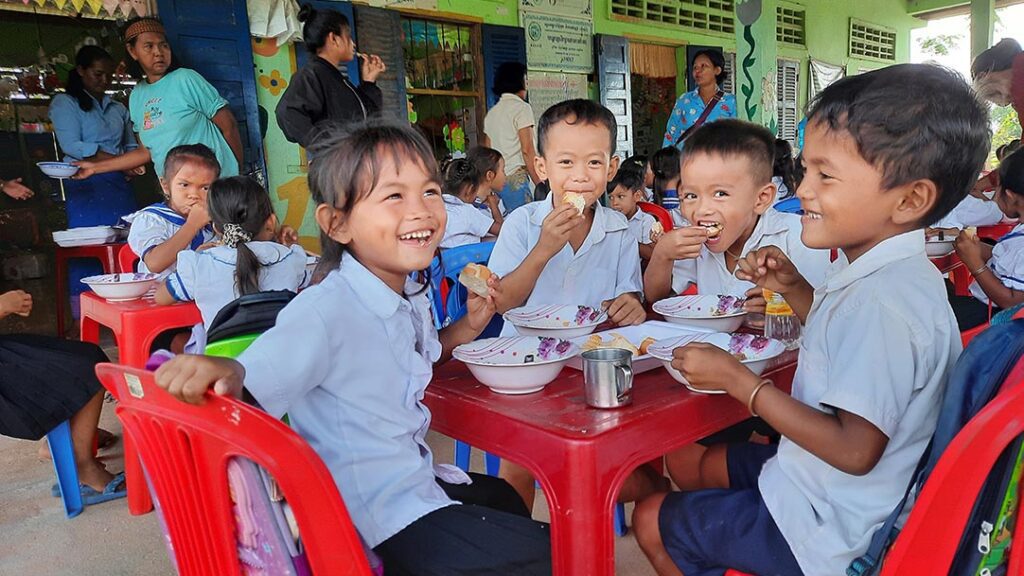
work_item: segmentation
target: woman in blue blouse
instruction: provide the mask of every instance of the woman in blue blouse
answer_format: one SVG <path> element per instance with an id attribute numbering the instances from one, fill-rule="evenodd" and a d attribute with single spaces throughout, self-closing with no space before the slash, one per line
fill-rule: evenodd
<path id="1" fill-rule="evenodd" d="M 711 122 L 723 118 L 736 118 L 736 103 L 735 96 L 724 92 L 721 87 L 726 78 L 724 57 L 720 51 L 705 49 L 697 52 L 691 63 L 691 73 L 698 87 L 694 90 L 683 94 L 678 98 L 667 124 L 662 147 L 675 146 L 682 151 L 684 139 L 701 124 Z M 698 123 L 709 105 L 713 107 L 702 123 Z"/>
<path id="2" fill-rule="evenodd" d="M 76 55 L 76 68 L 70 71 L 65 93 L 55 96 L 48 112 L 66 161 L 101 160 L 119 155 L 138 148 L 126 107 L 110 98 L 105 92 L 109 86 L 114 66 L 113 58 L 99 46 L 83 46 Z M 116 224 L 121 216 L 129 214 L 138 209 L 124 172 L 94 175 L 82 180 L 65 180 L 68 228 Z M 144 168 L 140 168 L 134 174 L 141 174 Z"/>

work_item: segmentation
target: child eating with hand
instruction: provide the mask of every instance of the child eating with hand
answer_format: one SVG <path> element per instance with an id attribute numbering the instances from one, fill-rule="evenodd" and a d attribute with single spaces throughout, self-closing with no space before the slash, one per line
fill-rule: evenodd
<path id="1" fill-rule="evenodd" d="M 608 186 L 611 190 L 609 196 L 611 208 L 621 213 L 626 217 L 630 231 L 638 242 L 640 259 L 647 262 L 650 258 L 657 235 L 652 234 L 652 230 L 657 221 L 654 216 L 639 209 L 638 202 L 644 201 L 645 191 L 641 174 L 635 171 L 620 171 Z"/>

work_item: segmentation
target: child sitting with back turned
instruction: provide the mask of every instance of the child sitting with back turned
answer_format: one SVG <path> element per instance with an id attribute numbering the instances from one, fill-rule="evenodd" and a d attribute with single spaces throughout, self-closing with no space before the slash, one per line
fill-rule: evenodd
<path id="1" fill-rule="evenodd" d="M 204 321 L 193 328 L 192 336 L 184 351 L 191 353 L 202 353 L 206 345 L 206 333 L 213 320 L 223 307 L 240 296 L 262 291 L 285 290 L 296 292 L 308 282 L 305 251 L 298 244 L 287 247 L 275 241 L 277 221 L 269 195 L 255 179 L 245 176 L 236 176 L 215 181 L 208 192 L 207 207 L 214 229 L 221 236 L 221 244 L 201 252 L 179 251 L 175 270 L 158 290 L 155 298 L 158 305 L 195 300 Z"/>
<path id="2" fill-rule="evenodd" d="M 444 170 L 444 200 L 448 221 L 440 247 L 444 249 L 482 242 L 483 237 L 497 235 L 504 220 L 498 206 L 498 197 L 492 193 L 483 173 L 477 169 L 473 162 L 466 158 L 459 158 L 449 162 Z M 488 200 L 490 211 L 489 215 L 476 208 L 473 203 L 482 197 Z"/>
<path id="3" fill-rule="evenodd" d="M 1024 302 L 1024 222 L 1016 226 L 993 246 L 980 241 L 977 234 L 967 230 L 960 232 L 955 243 L 957 255 L 974 277 L 970 287 L 971 296 L 958 296 L 954 294 L 953 286 L 947 282 L 947 291 L 961 331 L 986 323 L 989 317 L 990 305 L 992 314 Z M 999 184 L 993 201 L 1007 218 L 1024 218 L 1024 151 L 1017 151 L 1004 159 L 999 168 Z"/>
<path id="4" fill-rule="evenodd" d="M 132 215 L 128 243 L 134 253 L 140 257 L 139 272 L 163 273 L 173 270 L 178 253 L 184 250 L 195 250 L 212 240 L 214 236 L 206 206 L 207 193 L 211 184 L 218 178 L 220 166 L 213 151 L 203 144 L 178 145 L 168 152 L 164 161 L 164 173 L 159 180 L 165 197 L 165 202 L 149 206 Z"/>
<path id="5" fill-rule="evenodd" d="M 505 161 L 501 153 L 495 149 L 483 146 L 475 146 L 468 151 L 466 157 L 483 176 L 483 183 L 478 191 L 478 198 L 475 203 L 477 208 L 491 215 L 497 221 L 495 214 L 504 216 L 507 212 L 500 198 L 500 192 L 504 190 L 506 182 L 506 176 L 504 172 Z"/>
<path id="6" fill-rule="evenodd" d="M 575 304 L 606 309 L 610 320 L 618 325 L 640 324 L 647 318 L 641 302 L 640 265 L 636 242 L 623 215 L 596 202 L 605 193 L 608 180 L 615 175 L 618 158 L 613 156 L 616 134 L 616 120 L 608 109 L 593 101 L 579 99 L 565 101 L 548 108 L 538 122 L 538 151 L 536 167 L 541 179 L 549 181 L 551 190 L 548 199 L 527 204 L 509 214 L 487 266 L 502 278 L 502 292 L 495 298 L 499 314 L 525 304 Z M 532 508 L 535 481 L 524 468 L 503 459 L 501 476 L 509 481 Z M 515 328 L 506 322 L 501 335 L 515 335 Z"/>
<path id="7" fill-rule="evenodd" d="M 681 212 L 681 204 L 678 189 L 680 182 L 680 167 L 681 153 L 674 145 L 659 150 L 652 155 L 649 163 L 649 167 L 652 178 L 652 201 L 668 210 L 672 216 L 674 228 L 688 225 Z"/>
<path id="8" fill-rule="evenodd" d="M 638 202 L 644 201 L 645 191 L 641 174 L 634 171 L 620 171 L 609 185 L 610 191 L 609 196 L 611 208 L 621 213 L 626 217 L 630 231 L 638 242 L 641 260 L 646 261 L 650 259 L 656 237 L 652 235 L 652 228 L 657 221 L 654 216 L 639 209 Z"/>
<path id="9" fill-rule="evenodd" d="M 323 140 L 308 174 L 324 250 L 322 266 L 330 271 L 320 283 L 300 293 L 278 316 L 277 323 L 236 360 L 182 355 L 160 367 L 156 382 L 178 398 L 200 403 L 206 390 L 239 396 L 243 384 L 266 411 L 276 418 L 288 413 L 294 427 L 318 453 L 331 472 L 359 535 L 381 558 L 389 573 L 413 575 L 456 574 L 511 574 L 544 575 L 551 574 L 550 537 L 547 525 L 534 521 L 514 491 L 502 480 L 435 464 L 426 440 L 431 414 L 422 401 L 435 363 L 448 358 L 453 348 L 477 337 L 494 315 L 494 297 L 501 293 L 497 277 L 491 277 L 487 298 L 469 293 L 466 316 L 439 332 L 435 331 L 425 284 L 416 281 L 409 275 L 427 272 L 444 231 L 446 216 L 437 167 L 430 145 L 412 127 L 382 124 L 359 128 L 345 138 Z"/>
<path id="10" fill-rule="evenodd" d="M 945 297 L 942 277 L 926 256 L 922 229 L 942 217 L 963 198 L 986 158 L 989 140 L 987 113 L 958 74 L 936 66 L 904 64 L 842 79 L 821 91 L 809 112 L 803 157 L 808 170 L 797 192 L 804 210 L 802 239 L 810 248 L 839 248 L 843 253 L 829 269 L 824 283 L 816 292 L 782 251 L 770 245 L 747 255 L 740 264 L 742 278 L 782 294 L 805 325 L 792 395 L 777 389 L 747 369 L 728 353 L 707 344 L 692 344 L 675 350 L 673 364 L 698 389 L 723 389 L 783 435 L 780 445 L 737 444 L 710 448 L 700 464 L 703 490 L 655 495 L 638 504 L 633 515 L 636 538 L 659 574 L 721 575 L 728 567 L 755 574 L 842 575 L 851 561 L 867 550 L 874 529 L 880 526 L 900 499 L 934 430 L 948 374 L 961 352 L 960 336 Z"/>

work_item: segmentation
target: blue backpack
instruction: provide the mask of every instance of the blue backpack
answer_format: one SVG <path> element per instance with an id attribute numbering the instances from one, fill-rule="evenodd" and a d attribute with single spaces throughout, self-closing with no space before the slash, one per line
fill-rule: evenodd
<path id="1" fill-rule="evenodd" d="M 974 338 L 958 360 L 949 378 L 935 432 L 920 460 L 904 496 L 873 536 L 867 552 L 853 561 L 846 571 L 847 576 L 870 576 L 876 573 L 881 559 L 899 533 L 896 525 L 912 493 L 919 493 L 947 446 L 965 425 L 998 393 L 1001 386 L 1024 353 L 1024 319 L 988 328 Z M 983 537 L 998 517 L 1006 515 L 1003 509 L 1004 495 L 1010 491 L 1016 492 L 1016 482 L 1019 477 L 1021 442 L 1019 438 L 1000 456 L 981 491 L 972 512 L 954 562 L 954 569 L 949 574 L 976 574 L 968 565 L 978 566 L 978 553 L 987 554 L 979 549 L 979 534 L 973 532 L 971 528 L 979 528 Z"/>

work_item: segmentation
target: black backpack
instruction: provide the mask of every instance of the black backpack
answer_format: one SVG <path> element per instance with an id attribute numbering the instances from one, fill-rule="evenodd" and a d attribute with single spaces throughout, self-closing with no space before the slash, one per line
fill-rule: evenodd
<path id="1" fill-rule="evenodd" d="M 207 335 L 207 342 L 215 342 L 237 336 L 264 332 L 275 325 L 278 313 L 297 295 L 293 292 L 281 289 L 281 291 L 267 291 L 244 295 L 229 303 L 218 312 L 210 326 Z"/>

